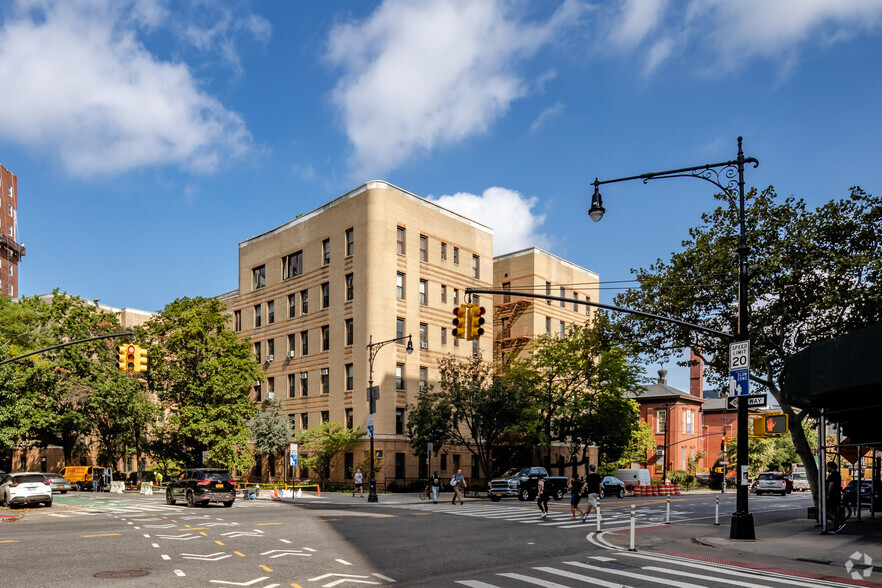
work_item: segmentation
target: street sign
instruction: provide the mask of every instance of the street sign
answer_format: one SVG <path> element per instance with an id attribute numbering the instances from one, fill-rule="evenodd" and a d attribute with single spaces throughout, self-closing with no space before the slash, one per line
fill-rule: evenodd
<path id="1" fill-rule="evenodd" d="M 747 395 L 746 398 L 748 408 L 761 408 L 767 406 L 767 396 L 764 394 L 759 394 L 755 395 Z M 730 396 L 727 400 L 727 410 L 737 410 L 739 400 L 739 396 Z"/>
<path id="2" fill-rule="evenodd" d="M 747 396 L 749 393 L 749 369 L 730 370 L 729 391 L 729 396 Z"/>
<path id="3" fill-rule="evenodd" d="M 733 370 L 749 369 L 750 365 L 750 346 L 749 341 L 738 341 L 730 343 L 729 362 L 730 371 Z"/>
<path id="4" fill-rule="evenodd" d="M 374 425 L 374 419 L 373 414 L 369 414 L 367 418 L 367 426 L 371 427 L 371 429 Z"/>
<path id="5" fill-rule="evenodd" d="M 371 438 L 374 436 L 374 429 L 373 425 L 368 425 L 367 429 L 368 431 L 368 437 Z"/>
<path id="6" fill-rule="evenodd" d="M 373 398 L 374 400 L 378 400 L 380 395 L 380 387 L 378 386 L 367 387 L 366 392 L 367 400 L 369 401 Z"/>
<path id="7" fill-rule="evenodd" d="M 726 466 L 724 465 L 729 465 L 729 461 L 722 461 L 718 463 L 721 463 L 719 464 Z"/>
<path id="8" fill-rule="evenodd" d="M 290 462 L 290 466 L 296 467 L 298 464 L 298 444 L 290 444 L 290 456 L 289 454 Z"/>

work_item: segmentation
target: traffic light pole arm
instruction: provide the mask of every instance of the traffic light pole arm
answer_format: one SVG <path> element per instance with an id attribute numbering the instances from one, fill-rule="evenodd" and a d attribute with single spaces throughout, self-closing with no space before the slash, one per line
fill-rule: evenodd
<path id="1" fill-rule="evenodd" d="M 465 294 L 490 294 L 511 295 L 557 301 L 583 305 L 630 314 L 676 324 L 683 326 L 728 340 L 735 340 L 734 335 L 676 319 L 631 309 L 584 300 L 578 300 L 564 297 L 526 292 L 498 289 L 482 289 L 466 288 Z"/>
<path id="2" fill-rule="evenodd" d="M 124 336 L 134 336 L 134 332 L 130 331 L 125 331 L 111 334 L 97 336 L 59 344 L 21 355 L 6 360 L 0 361 L 0 365 L 28 357 L 32 355 L 38 354 L 55 349 L 82 343 L 91 341 Z"/>

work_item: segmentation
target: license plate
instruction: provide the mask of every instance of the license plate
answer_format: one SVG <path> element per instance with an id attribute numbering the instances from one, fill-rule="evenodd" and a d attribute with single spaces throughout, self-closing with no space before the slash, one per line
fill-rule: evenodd
<path id="1" fill-rule="evenodd" d="M 216 486 L 214 487 L 218 488 L 222 488 L 225 486 L 221 483 L 218 483 L 214 485 Z"/>

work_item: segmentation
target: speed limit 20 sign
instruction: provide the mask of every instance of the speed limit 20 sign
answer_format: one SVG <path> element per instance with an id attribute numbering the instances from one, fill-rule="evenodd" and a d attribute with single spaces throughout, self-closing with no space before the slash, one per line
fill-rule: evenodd
<path id="1" fill-rule="evenodd" d="M 730 356 L 729 367 L 730 371 L 735 370 L 749 369 L 750 365 L 750 346 L 749 341 L 738 341 L 730 344 Z"/>

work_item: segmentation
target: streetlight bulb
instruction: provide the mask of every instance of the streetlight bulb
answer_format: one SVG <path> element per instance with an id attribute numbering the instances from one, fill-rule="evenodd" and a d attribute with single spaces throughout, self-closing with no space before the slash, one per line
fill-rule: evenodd
<path id="1" fill-rule="evenodd" d="M 602 204 L 602 198 L 597 185 L 595 183 L 595 189 L 593 194 L 591 207 L 589 211 L 589 216 L 593 222 L 598 222 L 604 217 L 605 209 Z"/>
<path id="2" fill-rule="evenodd" d="M 409 337 L 408 343 L 406 347 L 406 350 L 407 354 L 412 354 L 413 352 L 413 347 L 411 338 Z"/>

